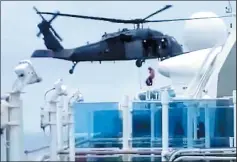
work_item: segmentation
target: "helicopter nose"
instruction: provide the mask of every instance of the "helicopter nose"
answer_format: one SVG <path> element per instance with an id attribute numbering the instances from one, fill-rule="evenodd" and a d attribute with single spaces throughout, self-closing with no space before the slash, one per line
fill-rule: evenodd
<path id="1" fill-rule="evenodd" d="M 164 62 L 159 62 L 158 67 L 158 72 L 162 75 L 166 77 L 170 77 L 170 74 L 169 69 L 166 63 Z"/>

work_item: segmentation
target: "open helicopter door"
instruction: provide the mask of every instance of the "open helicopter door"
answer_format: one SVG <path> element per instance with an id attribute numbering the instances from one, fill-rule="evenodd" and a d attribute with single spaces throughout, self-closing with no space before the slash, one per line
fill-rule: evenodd
<path id="1" fill-rule="evenodd" d="M 140 40 L 135 40 L 137 41 L 127 42 L 124 43 L 125 47 L 125 54 L 127 59 L 134 59 L 143 58 L 144 56 L 142 41 Z"/>

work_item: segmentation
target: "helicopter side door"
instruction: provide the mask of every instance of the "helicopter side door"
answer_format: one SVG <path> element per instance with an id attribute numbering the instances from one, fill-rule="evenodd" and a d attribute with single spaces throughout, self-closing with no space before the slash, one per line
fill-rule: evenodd
<path id="1" fill-rule="evenodd" d="M 157 40 L 153 39 L 145 39 L 147 40 L 143 40 L 142 43 L 144 51 L 144 57 L 146 58 L 155 57 L 159 57 L 159 53 L 158 50 L 159 48 Z"/>
<path id="2" fill-rule="evenodd" d="M 105 50 L 107 50 L 104 54 L 104 58 L 105 56 L 107 60 L 124 60 L 125 58 L 125 52 L 124 43 L 120 41 L 121 40 L 117 37 L 113 37 L 111 38 L 110 38 L 106 40 L 105 41 L 107 45 L 108 49 Z"/>
<path id="3" fill-rule="evenodd" d="M 131 59 L 136 59 L 143 58 L 144 56 L 144 52 L 142 42 L 141 40 L 134 40 L 136 41 L 126 42 L 124 43 L 125 47 L 126 59 L 130 60 Z"/>

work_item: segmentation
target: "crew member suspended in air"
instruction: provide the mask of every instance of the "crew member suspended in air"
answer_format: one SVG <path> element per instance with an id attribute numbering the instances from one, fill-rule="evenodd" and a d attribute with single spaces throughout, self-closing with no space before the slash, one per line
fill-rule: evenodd
<path id="1" fill-rule="evenodd" d="M 146 85 L 148 86 L 152 86 L 153 84 L 153 80 L 155 77 L 155 72 L 153 68 L 149 67 L 148 70 L 149 71 L 149 75 L 147 79 L 146 80 Z"/>

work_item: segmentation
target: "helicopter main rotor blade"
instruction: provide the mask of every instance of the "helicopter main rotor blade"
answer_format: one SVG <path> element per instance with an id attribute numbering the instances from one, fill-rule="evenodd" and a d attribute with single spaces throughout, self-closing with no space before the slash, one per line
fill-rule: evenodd
<path id="1" fill-rule="evenodd" d="M 37 12 L 37 14 L 41 14 L 44 15 L 42 14 L 51 15 L 55 15 L 67 17 L 72 17 L 76 18 L 89 19 L 93 20 L 106 21 L 116 23 L 132 23 L 135 21 L 133 20 L 126 20 L 118 19 L 108 18 L 100 17 L 86 16 L 82 15 L 66 14 L 60 13 L 44 12 Z"/>
<path id="2" fill-rule="evenodd" d="M 163 22 L 172 22 L 183 21 L 196 20 L 203 19 L 207 19 L 222 18 L 231 17 L 234 15 L 226 15 L 222 16 L 212 17 L 207 17 L 193 18 L 188 18 L 174 19 L 159 20 L 147 20 L 143 22 L 145 23 L 149 23 L 158 22 L 156 23 Z"/>
<path id="3" fill-rule="evenodd" d="M 87 16 L 81 15 L 67 14 L 61 13 L 43 12 L 38 12 L 36 13 L 40 15 L 42 14 L 58 16 L 69 17 L 77 18 L 88 19 L 92 20 L 105 21 L 115 23 L 132 24 L 150 23 L 155 22 L 166 22 L 183 21 L 190 20 L 207 19 L 218 18 L 231 17 L 231 15 L 222 16 L 214 17 L 210 17 L 192 18 L 188 18 L 174 19 L 156 20 L 145 20 L 153 16 L 158 13 L 163 11 L 173 6 L 171 5 L 166 5 L 165 7 L 157 11 L 143 19 L 133 19 L 129 20 L 117 19 L 109 18 L 99 17 Z"/>
<path id="4" fill-rule="evenodd" d="M 144 21 L 155 15 L 168 9 L 172 7 L 172 5 L 167 5 L 157 11 L 144 18 L 143 21 Z"/>

